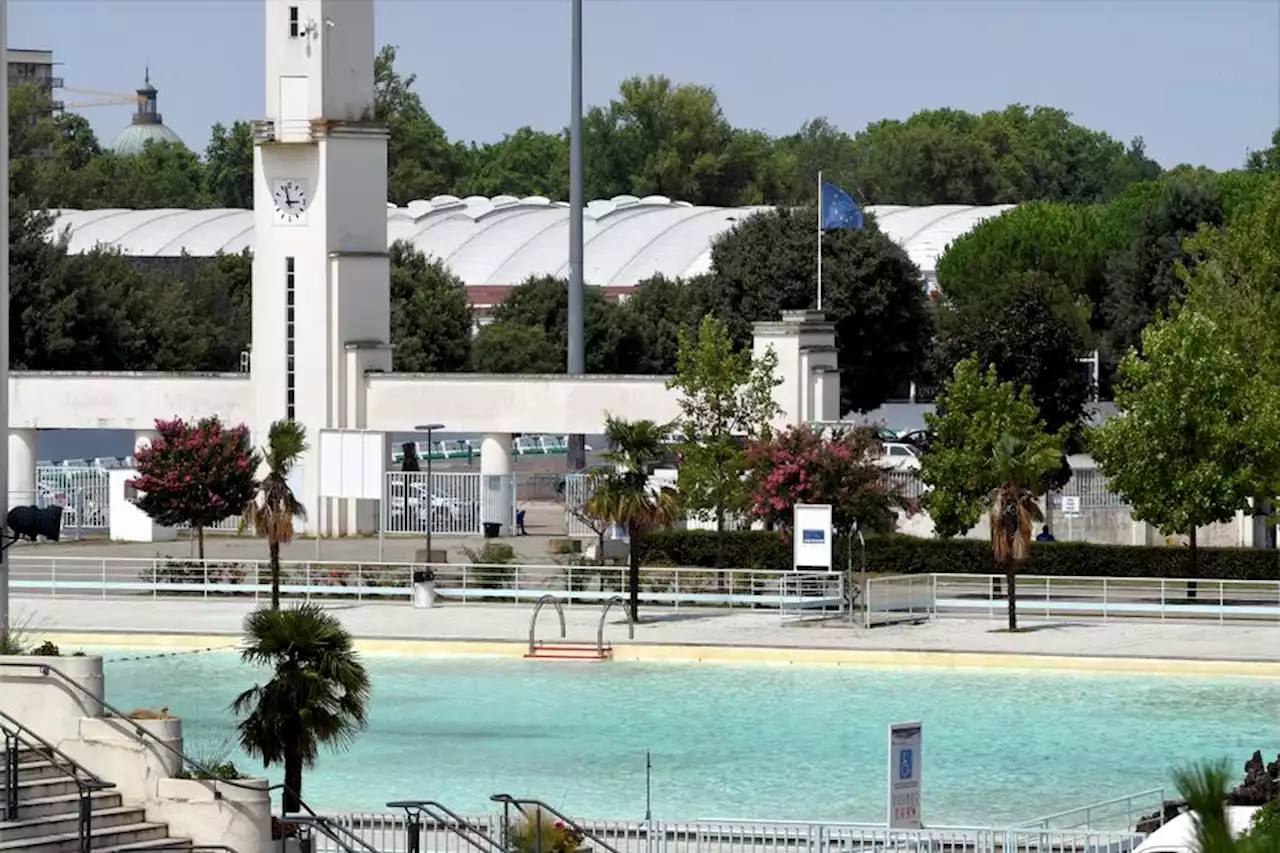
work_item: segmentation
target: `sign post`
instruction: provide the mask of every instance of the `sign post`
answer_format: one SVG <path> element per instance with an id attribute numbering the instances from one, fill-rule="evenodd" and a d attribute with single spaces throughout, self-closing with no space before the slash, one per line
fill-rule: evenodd
<path id="1" fill-rule="evenodd" d="M 1073 541 L 1073 520 L 1079 516 L 1081 511 L 1081 498 L 1078 496 L 1062 496 L 1061 503 L 1063 514 L 1068 522 L 1068 541 Z"/>
<path id="2" fill-rule="evenodd" d="M 796 504 L 793 508 L 793 568 L 820 568 L 826 571 L 832 571 L 832 505 Z"/>
<path id="3" fill-rule="evenodd" d="M 921 830 L 922 723 L 918 722 L 890 724 L 888 735 L 888 828 Z"/>

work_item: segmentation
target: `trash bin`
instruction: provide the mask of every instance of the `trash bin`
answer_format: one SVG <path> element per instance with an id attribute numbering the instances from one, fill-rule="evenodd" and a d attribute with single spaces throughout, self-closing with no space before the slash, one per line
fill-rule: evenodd
<path id="1" fill-rule="evenodd" d="M 501 523 L 497 522 L 483 522 L 483 530 L 484 538 L 489 539 L 499 538 L 500 534 L 501 528 Z"/>
<path id="2" fill-rule="evenodd" d="M 417 609 L 432 609 L 436 598 L 435 587 L 435 578 L 434 571 L 429 568 L 422 568 L 413 570 L 413 606 Z"/>

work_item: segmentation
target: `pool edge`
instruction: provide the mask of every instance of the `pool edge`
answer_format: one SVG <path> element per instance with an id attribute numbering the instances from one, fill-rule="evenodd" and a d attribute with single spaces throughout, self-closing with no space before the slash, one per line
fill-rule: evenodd
<path id="1" fill-rule="evenodd" d="M 970 669 L 1020 669 L 1128 674 L 1280 677 L 1280 661 L 1260 661 L 1023 654 L 999 652 L 734 646 L 714 645 L 621 644 L 613 647 L 615 661 L 871 667 Z M 79 646 L 167 650 L 236 649 L 240 636 L 167 633 L 128 634 L 40 632 L 59 646 Z M 356 650 L 373 654 L 403 654 L 408 655 L 521 657 L 527 649 L 527 643 L 507 641 L 356 638 Z"/>

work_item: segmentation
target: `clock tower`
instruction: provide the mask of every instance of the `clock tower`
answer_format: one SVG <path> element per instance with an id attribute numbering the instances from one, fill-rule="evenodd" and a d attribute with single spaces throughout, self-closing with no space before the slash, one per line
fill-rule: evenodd
<path id="1" fill-rule="evenodd" d="M 377 502 L 321 500 L 315 465 L 320 428 L 363 428 L 365 421 L 364 374 L 391 369 L 387 227 L 387 134 L 374 118 L 374 0 L 266 0 L 266 117 L 254 124 L 255 145 L 252 381 L 255 401 L 254 440 L 263 445 L 271 422 L 290 418 L 307 427 L 309 449 L 293 482 L 308 512 L 307 529 L 334 536 L 373 529 Z"/>

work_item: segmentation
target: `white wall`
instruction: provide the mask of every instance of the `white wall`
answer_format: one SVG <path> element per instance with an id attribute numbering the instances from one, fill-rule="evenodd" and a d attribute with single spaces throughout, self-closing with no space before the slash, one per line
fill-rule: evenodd
<path id="1" fill-rule="evenodd" d="M 665 389 L 666 377 L 591 376 L 585 377 L 445 374 L 421 375 L 385 375 L 368 377 L 367 429 L 408 432 L 417 424 L 435 420 L 446 425 L 447 431 L 488 433 L 531 432 L 562 434 L 581 433 L 590 434 L 602 431 L 606 413 L 629 420 L 650 419 L 662 424 L 678 417 L 678 392 Z"/>
<path id="2" fill-rule="evenodd" d="M 217 414 L 226 422 L 250 423 L 254 414 L 252 388 L 247 374 L 192 374 L 57 372 L 19 372 L 10 375 L 9 428 L 74 429 L 153 429 L 155 420 L 177 417 L 188 419 Z"/>

